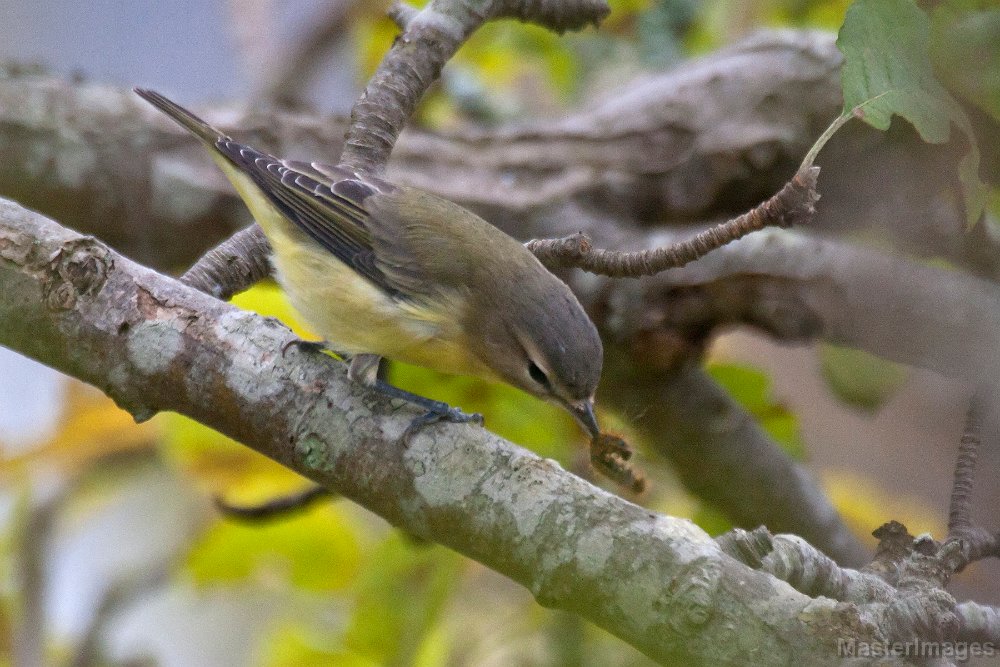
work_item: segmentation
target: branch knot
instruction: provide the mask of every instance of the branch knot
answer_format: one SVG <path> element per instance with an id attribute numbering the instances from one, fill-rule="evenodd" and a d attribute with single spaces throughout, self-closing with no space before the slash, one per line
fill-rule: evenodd
<path id="1" fill-rule="evenodd" d="M 63 244 L 49 259 L 43 290 L 43 295 L 47 306 L 52 310 L 68 310 L 74 308 L 78 297 L 92 296 L 98 293 L 103 286 L 114 264 L 113 258 L 107 248 L 95 238 L 87 236 L 70 240 Z"/>

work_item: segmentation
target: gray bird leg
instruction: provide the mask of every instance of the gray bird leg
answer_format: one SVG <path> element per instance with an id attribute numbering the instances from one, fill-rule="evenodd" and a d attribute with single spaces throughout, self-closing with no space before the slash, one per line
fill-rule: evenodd
<path id="1" fill-rule="evenodd" d="M 456 423 L 470 423 L 483 424 L 483 415 L 476 413 L 467 413 L 446 403 L 424 397 L 391 385 L 379 377 L 382 357 L 371 354 L 354 355 L 350 362 L 348 374 L 351 379 L 389 397 L 402 399 L 427 411 L 423 414 L 413 419 L 402 436 L 403 442 L 408 444 L 411 437 L 424 426 L 441 421 Z"/>

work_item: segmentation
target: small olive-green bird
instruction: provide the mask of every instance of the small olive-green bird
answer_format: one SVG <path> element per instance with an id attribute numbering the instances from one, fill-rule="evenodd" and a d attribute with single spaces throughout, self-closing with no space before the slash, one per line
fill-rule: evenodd
<path id="1" fill-rule="evenodd" d="M 596 329 L 567 285 L 547 270 L 523 245 L 464 208 L 420 190 L 396 185 L 340 167 L 280 159 L 236 142 L 185 109 L 153 91 L 136 89 L 137 93 L 201 140 L 247 205 L 270 243 L 275 274 L 293 306 L 333 350 L 352 355 L 349 371 L 351 378 L 392 396 L 408 400 L 428 410 L 414 425 L 440 420 L 471 421 L 479 417 L 386 384 L 376 373 L 383 357 L 450 373 L 502 381 L 566 408 L 592 436 L 600 432 L 592 408 L 602 366 L 602 344 Z"/>

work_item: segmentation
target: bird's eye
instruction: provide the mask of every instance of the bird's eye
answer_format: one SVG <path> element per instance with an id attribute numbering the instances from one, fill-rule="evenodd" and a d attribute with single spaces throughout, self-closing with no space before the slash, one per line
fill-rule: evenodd
<path id="1" fill-rule="evenodd" d="M 531 378 L 540 385 L 547 388 L 549 385 L 549 381 L 545 373 L 533 362 L 530 362 L 528 371 Z"/>

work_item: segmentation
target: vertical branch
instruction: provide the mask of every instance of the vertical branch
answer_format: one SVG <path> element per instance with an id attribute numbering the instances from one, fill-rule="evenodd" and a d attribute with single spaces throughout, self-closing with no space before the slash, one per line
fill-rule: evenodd
<path id="1" fill-rule="evenodd" d="M 947 564 L 951 571 L 956 573 L 962 570 L 968 563 L 988 557 L 1000 557 L 1000 533 L 992 533 L 972 521 L 972 497 L 975 471 L 987 408 L 997 394 L 980 386 L 971 400 L 966 422 L 957 457 L 949 509 L 948 535 L 945 545 L 957 541 L 962 545 L 957 551 L 950 552 Z"/>
<path id="2" fill-rule="evenodd" d="M 409 17 L 405 28 L 383 60 L 352 110 L 351 119 L 340 163 L 359 172 L 378 174 L 383 173 L 396 140 L 424 93 L 439 76 L 442 68 L 472 31 L 486 17 L 477 18 L 464 3 L 445 3 L 433 1 L 422 11 Z M 464 21 L 456 17 L 460 8 Z"/>
<path id="3" fill-rule="evenodd" d="M 960 443 L 957 457 L 949 508 L 948 537 L 954 538 L 968 532 L 973 526 L 971 519 L 971 500 L 975 471 L 981 439 L 984 404 L 983 392 L 979 390 L 973 395 L 967 414 L 965 428 Z"/>
<path id="4" fill-rule="evenodd" d="M 505 17 L 534 22 L 559 32 L 598 23 L 610 11 L 604 0 L 545 0 L 529 2 L 525 0 L 433 0 L 419 12 L 399 2 L 390 13 L 404 30 L 384 58 L 353 109 L 340 164 L 362 173 L 383 174 L 396 140 L 425 92 L 438 77 L 444 65 L 475 30 L 488 20 Z"/>

